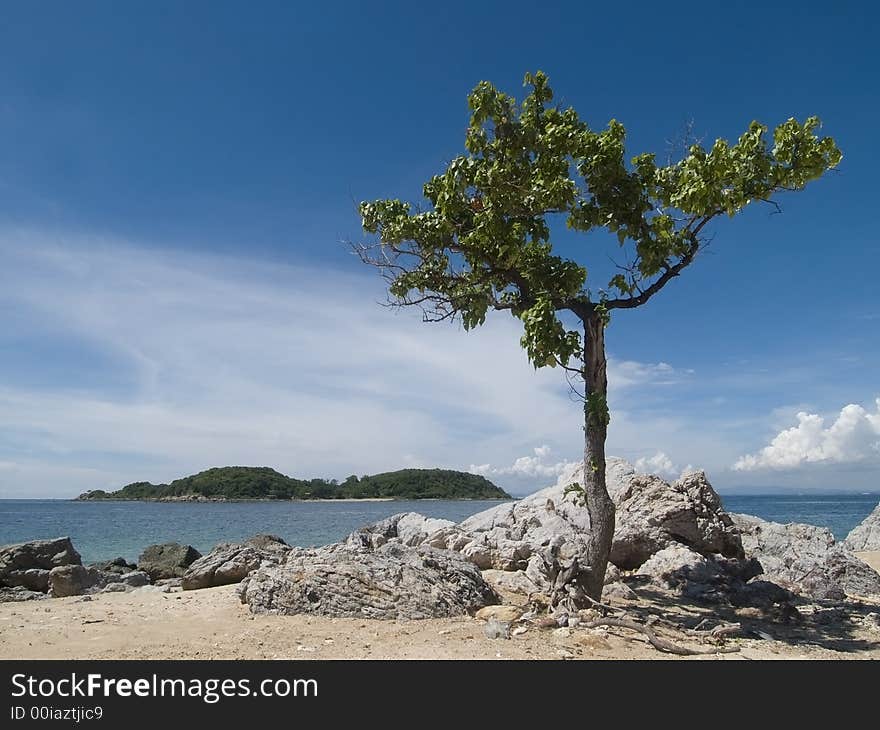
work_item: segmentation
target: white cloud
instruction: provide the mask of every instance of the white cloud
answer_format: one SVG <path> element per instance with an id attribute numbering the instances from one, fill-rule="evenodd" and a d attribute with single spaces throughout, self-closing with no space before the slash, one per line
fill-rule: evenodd
<path id="1" fill-rule="evenodd" d="M 661 476 L 674 477 L 679 475 L 682 470 L 677 467 L 666 453 L 662 451 L 657 451 L 652 457 L 642 457 L 636 460 L 634 464 L 635 469 L 639 472 L 647 474 L 655 474 Z"/>
<path id="2" fill-rule="evenodd" d="M 673 385 L 694 374 L 692 369 L 677 369 L 665 362 L 653 363 L 647 363 L 609 358 L 609 389 L 624 388 L 649 384 L 654 385 Z"/>
<path id="3" fill-rule="evenodd" d="M 551 459 L 552 450 L 547 444 L 533 449 L 534 455 L 518 457 L 510 466 L 502 467 L 494 467 L 489 464 L 476 465 L 472 464 L 469 468 L 470 472 L 488 477 L 494 476 L 535 477 L 557 477 L 565 471 L 573 463 L 565 461 L 555 461 Z"/>
<path id="4" fill-rule="evenodd" d="M 737 471 L 750 471 L 762 469 L 793 469 L 809 464 L 853 464 L 876 459 L 880 460 L 880 397 L 875 402 L 876 412 L 872 413 L 859 405 L 851 404 L 845 406 L 830 425 L 826 427 L 826 419 L 819 415 L 801 411 L 796 414 L 798 424 L 777 434 L 768 445 L 755 454 L 746 455 L 737 460 L 733 467 Z"/>
<path id="5" fill-rule="evenodd" d="M 133 480 L 165 481 L 211 466 L 226 464 L 270 465 L 292 475 L 338 477 L 410 466 L 504 465 L 536 443 L 544 444 L 512 464 L 509 476 L 525 490 L 543 486 L 565 462 L 551 457 L 552 451 L 576 454 L 582 449 L 582 412 L 557 369 L 533 370 L 519 346 L 520 323 L 503 315 L 494 316 L 476 333 L 465 333 L 454 327 L 422 324 L 416 312 L 393 312 L 374 304 L 384 298 L 381 281 L 371 275 L 255 261 L 210 254 L 139 247 L 124 242 L 0 230 L 0 307 L 15 324 L 0 331 L 0 348 L 27 353 L 26 359 L 0 361 L 0 460 L 11 465 L 0 470 L 0 497 L 69 496 L 90 488 L 112 488 Z M 637 416 L 639 387 L 667 383 L 684 376 L 670 365 L 609 360 L 609 382 L 622 391 L 614 399 L 610 444 L 621 454 L 681 429 L 669 418 Z"/>

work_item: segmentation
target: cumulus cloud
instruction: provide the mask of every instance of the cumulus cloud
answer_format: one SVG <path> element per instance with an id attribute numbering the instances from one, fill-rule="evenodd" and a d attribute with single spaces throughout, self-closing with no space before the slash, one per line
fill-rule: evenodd
<path id="1" fill-rule="evenodd" d="M 681 473 L 681 469 L 677 467 L 666 453 L 662 451 L 657 451 L 652 457 L 642 457 L 636 460 L 634 464 L 636 471 L 648 474 L 654 474 L 662 476 L 674 477 Z"/>
<path id="2" fill-rule="evenodd" d="M 828 426 L 825 417 L 802 411 L 796 414 L 797 425 L 782 431 L 775 436 L 768 445 L 756 453 L 743 456 L 736 461 L 733 468 L 739 471 L 750 471 L 762 469 L 793 469 L 810 464 L 852 464 L 880 459 L 880 397 L 874 403 L 875 411 L 871 412 L 856 404 L 846 405 Z"/>
<path id="3" fill-rule="evenodd" d="M 552 460 L 552 450 L 547 444 L 533 449 L 533 455 L 517 457 L 510 466 L 494 467 L 490 464 L 472 465 L 468 468 L 470 472 L 488 477 L 493 476 L 538 477 L 557 477 L 573 464 L 573 462 Z"/>

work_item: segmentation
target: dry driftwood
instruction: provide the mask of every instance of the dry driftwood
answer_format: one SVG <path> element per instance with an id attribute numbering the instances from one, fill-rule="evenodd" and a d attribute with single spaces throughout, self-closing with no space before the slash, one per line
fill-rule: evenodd
<path id="1" fill-rule="evenodd" d="M 652 646 L 662 652 L 683 656 L 692 655 L 704 655 L 720 653 L 730 653 L 739 651 L 739 647 L 717 647 L 710 649 L 695 649 L 677 644 L 657 636 L 649 627 L 624 618 L 607 617 L 580 624 L 585 628 L 597 628 L 605 626 L 610 626 L 628 629 L 643 634 Z"/>

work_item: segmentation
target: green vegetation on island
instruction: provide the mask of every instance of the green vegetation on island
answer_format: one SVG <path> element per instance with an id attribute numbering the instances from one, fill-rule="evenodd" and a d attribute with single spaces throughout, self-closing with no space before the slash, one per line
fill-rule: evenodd
<path id="1" fill-rule="evenodd" d="M 217 500 L 365 499 L 370 498 L 419 499 L 509 499 L 509 495 L 484 477 L 460 471 L 439 469 L 405 469 L 368 476 L 350 476 L 341 483 L 334 480 L 316 479 L 304 480 L 292 478 L 268 467 L 246 467 L 235 466 L 211 469 L 164 484 L 155 485 L 148 482 L 135 482 L 115 491 L 93 490 L 80 495 L 77 500 L 162 500 L 166 501 Z"/>

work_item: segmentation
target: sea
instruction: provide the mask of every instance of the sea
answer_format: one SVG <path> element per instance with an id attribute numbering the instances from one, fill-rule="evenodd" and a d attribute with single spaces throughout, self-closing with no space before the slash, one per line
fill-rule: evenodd
<path id="1" fill-rule="evenodd" d="M 357 528 L 399 512 L 414 511 L 430 516 L 457 521 L 495 505 L 499 501 L 443 500 L 394 501 L 174 503 L 140 502 L 81 502 L 65 500 L 0 500 L 0 545 L 68 535 L 86 563 L 122 557 L 134 562 L 146 545 L 171 541 L 192 545 L 202 553 L 209 552 L 217 543 L 241 540 L 258 533 L 276 534 L 296 546 L 322 545 L 339 540 Z M 840 540 L 874 509 L 880 499 L 880 495 L 781 495 L 721 495 L 727 511 L 750 514 L 776 522 L 800 522 L 826 527 Z"/>

